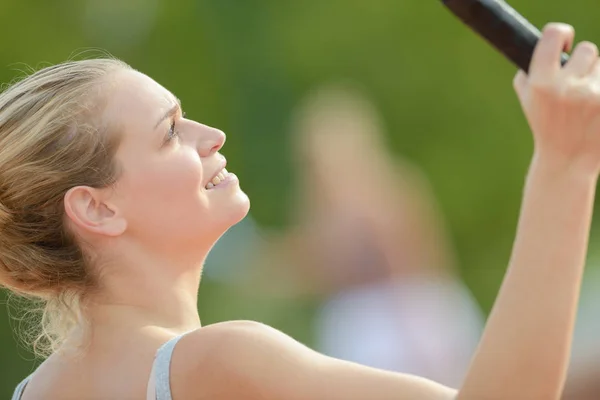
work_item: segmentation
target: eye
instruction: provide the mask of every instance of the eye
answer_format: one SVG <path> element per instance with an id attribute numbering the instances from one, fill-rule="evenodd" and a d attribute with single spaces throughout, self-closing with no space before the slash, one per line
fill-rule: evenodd
<path id="1" fill-rule="evenodd" d="M 178 136 L 178 132 L 176 130 L 176 126 L 175 119 L 173 119 L 171 123 L 170 127 L 165 140 L 168 142 L 169 141 L 170 141 Z"/>
<path id="2" fill-rule="evenodd" d="M 172 140 L 177 137 L 178 137 L 179 133 L 176 129 L 176 122 L 174 117 L 170 124 L 169 130 L 165 139 L 165 142 L 168 142 Z M 186 114 L 184 111 L 182 114 L 182 118 L 186 118 Z"/>

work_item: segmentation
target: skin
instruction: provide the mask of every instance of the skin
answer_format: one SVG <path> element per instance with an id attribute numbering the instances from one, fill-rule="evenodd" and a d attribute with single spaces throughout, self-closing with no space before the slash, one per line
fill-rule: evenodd
<path id="1" fill-rule="evenodd" d="M 319 355 L 279 331 L 255 322 L 235 321 L 201 327 L 196 302 L 202 263 L 215 240 L 248 212 L 249 202 L 236 183 L 216 192 L 202 190 L 209 177 L 221 167 L 219 151 L 225 136 L 219 131 L 174 115 L 180 138 L 161 148 L 162 141 L 169 128 L 168 120 L 154 128 L 156 121 L 175 103 L 170 93 L 143 74 L 123 71 L 115 75 L 107 117 L 120 122 L 125 139 L 117 155 L 124 172 L 114 189 L 73 188 L 64 198 L 68 221 L 95 257 L 95 268 L 102 273 L 102 289 L 89 310 L 91 342 L 84 350 L 54 354 L 39 369 L 25 392 L 24 399 L 126 398 L 143 399 L 154 353 L 165 340 L 189 331 L 175 349 L 171 367 L 174 399 L 368 399 L 558 399 L 563 387 L 589 233 L 595 188 L 600 167 L 600 93 L 600 71 L 597 48 L 590 43 L 578 44 L 566 69 L 559 68 L 559 53 L 573 44 L 573 28 L 555 23 L 546 27 L 533 59 L 530 74 L 519 73 L 513 82 L 533 133 L 535 148 L 527 178 L 515 244 L 506 275 L 477 352 L 462 387 L 456 390 L 419 378 L 369 368 Z"/>

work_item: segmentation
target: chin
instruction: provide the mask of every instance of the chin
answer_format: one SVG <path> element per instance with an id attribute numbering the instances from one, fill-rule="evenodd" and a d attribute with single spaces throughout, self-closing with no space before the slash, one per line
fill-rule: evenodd
<path id="1" fill-rule="evenodd" d="M 222 216 L 219 218 L 222 232 L 224 232 L 244 219 L 248 215 L 250 208 L 250 201 L 248 196 L 242 191 L 238 189 L 234 195 L 228 199 L 223 201 L 220 206 L 221 210 L 218 213 Z"/>
<path id="2" fill-rule="evenodd" d="M 242 221 L 248 215 L 250 208 L 250 202 L 249 197 L 238 187 L 233 190 L 220 192 L 215 199 L 214 204 L 209 214 L 212 216 L 209 230 L 211 233 L 209 240 L 217 241 L 223 234 L 235 225 Z M 204 227 L 208 221 L 204 221 Z"/>
<path id="3" fill-rule="evenodd" d="M 248 214 L 250 209 L 250 201 L 248 196 L 243 192 L 239 190 L 235 198 L 235 202 L 232 206 L 231 213 L 232 217 L 232 221 L 231 226 L 235 225 L 245 218 Z"/>

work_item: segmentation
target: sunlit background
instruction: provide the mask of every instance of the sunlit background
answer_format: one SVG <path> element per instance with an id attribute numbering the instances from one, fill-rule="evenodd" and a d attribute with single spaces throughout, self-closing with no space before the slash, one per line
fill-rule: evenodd
<path id="1" fill-rule="evenodd" d="M 456 20 L 437 0 L 236 0 L 0 0 L 0 82 L 8 83 L 28 70 L 105 50 L 155 79 L 179 97 L 189 117 L 224 130 L 229 135 L 223 152 L 252 202 L 251 215 L 225 235 L 209 258 L 201 286 L 199 305 L 203 325 L 230 319 L 253 319 L 272 325 L 313 348 L 340 357 L 395 370 L 418 373 L 454 386 L 458 385 L 482 325 L 497 293 L 510 253 L 532 141 L 511 85 L 516 68 Z M 591 388 L 600 376 L 600 259 L 600 236 L 593 234 L 574 351 L 571 392 Z M 596 0 L 514 0 L 510 3 L 539 27 L 552 20 L 574 24 L 579 38 L 600 42 L 600 8 Z M 16 384 L 38 365 L 29 351 L 17 341 L 18 322 L 8 316 L 13 300 L 0 292 L 0 398 L 9 398 Z M 580 392 L 569 398 L 586 399 Z"/>

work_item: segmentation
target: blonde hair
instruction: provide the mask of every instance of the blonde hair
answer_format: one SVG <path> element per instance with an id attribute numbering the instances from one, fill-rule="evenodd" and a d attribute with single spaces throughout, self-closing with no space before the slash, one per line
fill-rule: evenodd
<path id="1" fill-rule="evenodd" d="M 103 90 L 110 74 L 120 69 L 130 68 L 127 64 L 112 58 L 71 61 L 44 68 L 9 86 L 0 95 L 0 284 L 17 294 L 41 302 L 41 320 L 31 344 L 36 355 L 46 356 L 55 351 L 82 321 L 82 306 L 87 295 L 97 287 L 97 280 L 89 267 L 89 261 L 73 234 L 66 227 L 63 200 L 65 193 L 74 186 L 104 187 L 113 183 L 117 175 L 117 169 L 113 160 L 118 142 L 114 129 L 101 119 L 106 96 Z"/>

